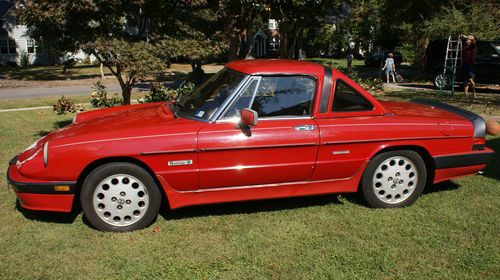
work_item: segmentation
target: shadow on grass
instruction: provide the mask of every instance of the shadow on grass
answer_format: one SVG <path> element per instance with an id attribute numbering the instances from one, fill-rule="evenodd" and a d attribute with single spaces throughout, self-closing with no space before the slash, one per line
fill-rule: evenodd
<path id="1" fill-rule="evenodd" d="M 500 181 L 500 137 L 496 137 L 487 141 L 486 146 L 496 151 L 487 167 L 484 171 L 483 176 L 484 176 L 495 179 L 499 181 Z"/>
<path id="2" fill-rule="evenodd" d="M 18 200 L 16 200 L 16 204 L 15 208 L 26 218 L 30 220 L 51 223 L 70 224 L 74 222 L 80 211 L 73 211 L 69 213 L 54 212 L 44 211 L 34 211 L 23 208 L 20 204 Z"/>
<path id="3" fill-rule="evenodd" d="M 453 191 L 458 189 L 459 187 L 460 189 L 460 185 L 448 180 L 448 181 L 441 182 L 436 184 L 431 184 L 426 186 L 422 194 L 423 195 L 439 192 L 448 191 Z"/>
<path id="4" fill-rule="evenodd" d="M 62 128 L 71 124 L 72 122 L 71 118 L 66 120 L 63 120 L 54 122 L 53 125 L 53 129 L 57 130 L 58 129 Z M 41 137 L 45 136 L 51 132 L 52 131 L 48 131 L 42 130 L 38 132 L 34 135 L 37 136 Z"/>
<path id="5" fill-rule="evenodd" d="M 337 195 L 323 195 L 319 196 L 300 197 L 251 201 L 216 204 L 193 206 L 172 210 L 162 210 L 160 213 L 165 220 L 175 220 L 193 217 L 216 216 L 220 216 L 238 214 L 247 214 L 261 212 L 269 212 L 300 208 L 326 205 L 331 204 L 342 204 Z M 168 207 L 164 207 L 163 209 L 168 209 Z"/>

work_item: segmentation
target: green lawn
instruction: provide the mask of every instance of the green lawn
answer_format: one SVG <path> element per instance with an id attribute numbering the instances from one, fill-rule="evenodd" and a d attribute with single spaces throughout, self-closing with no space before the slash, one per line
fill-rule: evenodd
<path id="1" fill-rule="evenodd" d="M 295 279 L 375 278 L 392 279 L 500 278 L 500 187 L 500 159 L 498 154 L 483 175 L 463 178 L 428 188 L 425 194 L 411 207 L 403 209 L 375 210 L 363 206 L 354 195 L 336 195 L 192 207 L 163 213 L 150 228 L 125 234 L 102 233 L 90 228 L 82 218 L 81 213 L 63 214 L 24 211 L 16 208 L 15 194 L 7 192 L 5 174 L 8 160 L 44 133 L 58 126 L 61 121 L 70 120 L 72 115 L 57 116 L 48 109 L 0 114 L 0 279 Z M 489 139 L 488 146 L 500 151 L 500 137 Z"/>

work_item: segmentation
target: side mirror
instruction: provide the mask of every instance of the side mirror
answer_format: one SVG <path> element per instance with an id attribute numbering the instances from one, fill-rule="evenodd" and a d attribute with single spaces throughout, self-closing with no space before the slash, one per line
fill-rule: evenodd
<path id="1" fill-rule="evenodd" d="M 240 110 L 240 117 L 241 115 L 240 123 L 247 126 L 253 126 L 257 125 L 258 115 L 258 114 L 256 111 L 246 108 Z"/>

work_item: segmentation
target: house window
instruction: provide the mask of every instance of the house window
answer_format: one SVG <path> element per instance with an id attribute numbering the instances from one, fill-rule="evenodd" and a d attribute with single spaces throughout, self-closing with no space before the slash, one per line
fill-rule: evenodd
<path id="1" fill-rule="evenodd" d="M 277 29 L 278 27 L 278 25 L 277 20 L 273 19 L 269 19 L 268 24 L 268 29 L 273 30 Z"/>
<path id="2" fill-rule="evenodd" d="M 8 39 L 0 39 L 0 53 L 3 54 L 16 54 L 16 44 L 14 40 Z"/>
<path id="3" fill-rule="evenodd" d="M 36 53 L 37 54 L 41 54 L 42 52 L 42 47 L 40 42 L 33 39 L 28 39 L 27 41 L 27 45 L 28 53 L 32 54 Z"/>

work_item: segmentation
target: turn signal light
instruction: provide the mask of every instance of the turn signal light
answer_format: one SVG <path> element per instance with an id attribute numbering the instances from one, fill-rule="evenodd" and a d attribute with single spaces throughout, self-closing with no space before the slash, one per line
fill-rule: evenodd
<path id="1" fill-rule="evenodd" d="M 54 190 L 57 191 L 66 191 L 64 192 L 70 191 L 70 186 L 64 185 L 56 185 L 58 186 L 54 186 Z"/>

